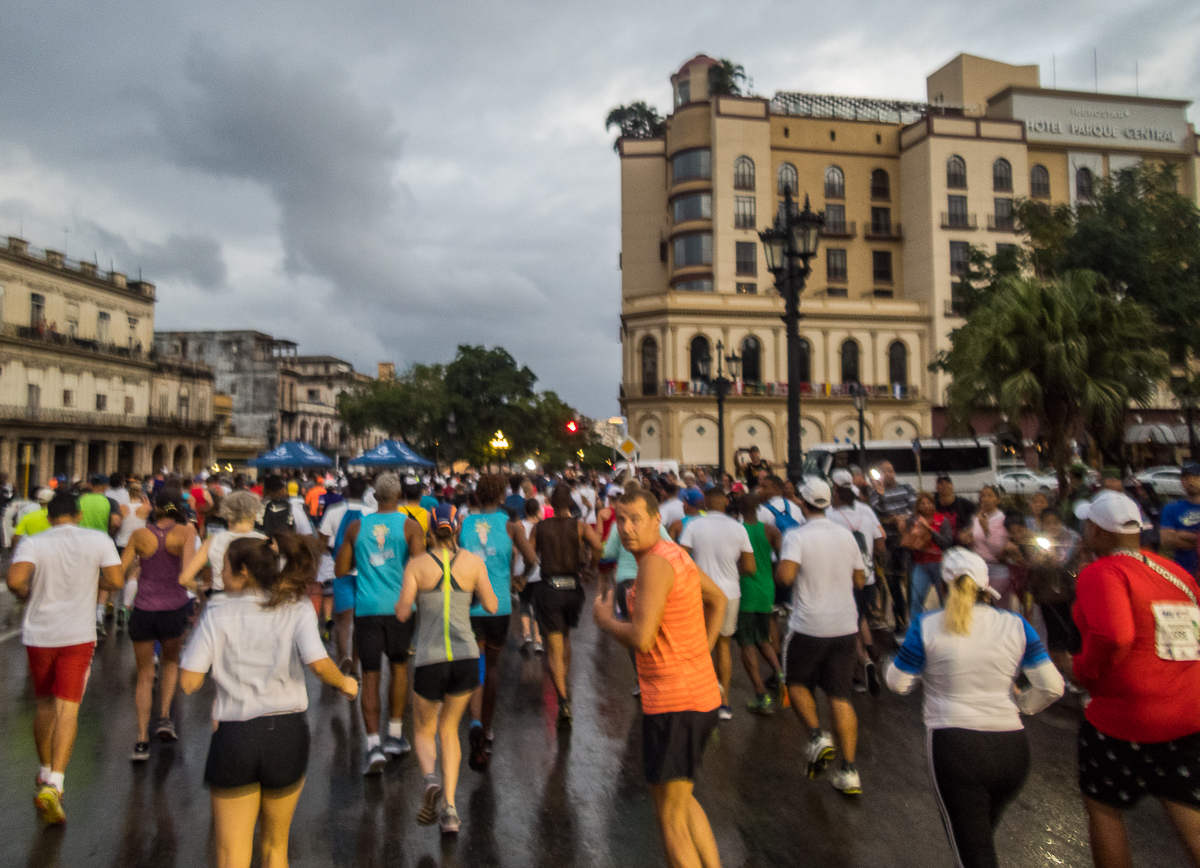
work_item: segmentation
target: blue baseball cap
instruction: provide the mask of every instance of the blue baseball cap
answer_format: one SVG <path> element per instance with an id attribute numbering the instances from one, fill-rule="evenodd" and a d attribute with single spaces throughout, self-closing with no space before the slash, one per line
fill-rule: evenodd
<path id="1" fill-rule="evenodd" d="M 453 530 L 456 511 L 454 505 L 449 503 L 442 503 L 433 508 L 433 513 L 435 524 L 435 529 L 446 528 Z"/>
<path id="2" fill-rule="evenodd" d="M 681 491 L 680 496 L 682 501 L 693 508 L 700 509 L 704 507 L 705 503 L 704 494 L 699 489 L 687 488 Z"/>

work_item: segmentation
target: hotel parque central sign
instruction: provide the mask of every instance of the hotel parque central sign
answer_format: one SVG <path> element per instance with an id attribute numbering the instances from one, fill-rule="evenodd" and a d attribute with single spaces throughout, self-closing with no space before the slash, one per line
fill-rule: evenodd
<path id="1" fill-rule="evenodd" d="M 1031 142 L 1074 144 L 1096 147 L 1120 147 L 1145 150 L 1183 151 L 1187 148 L 1188 130 L 1184 106 L 1095 101 L 1084 98 L 1013 93 L 1006 101 L 1011 101 L 1011 117 L 1026 121 L 1027 139 Z"/>

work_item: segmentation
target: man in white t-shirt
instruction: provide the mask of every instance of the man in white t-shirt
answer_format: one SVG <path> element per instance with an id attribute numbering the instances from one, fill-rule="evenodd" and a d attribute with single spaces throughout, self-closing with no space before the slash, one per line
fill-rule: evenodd
<path id="1" fill-rule="evenodd" d="M 708 575 L 725 595 L 728 601 L 720 634 L 714 649 L 716 671 L 723 699 L 718 714 L 720 720 L 729 720 L 732 716 L 729 694 L 732 671 L 730 639 L 736 631 L 741 594 L 739 572 L 753 575 L 757 569 L 753 547 L 745 525 L 724 513 L 729 500 L 723 490 L 712 487 L 705 495 L 705 512 L 691 518 L 680 534 L 679 545 L 687 551 L 701 571 Z"/>
<path id="2" fill-rule="evenodd" d="M 783 481 L 780 477 L 772 475 L 763 478 L 758 487 L 760 502 L 757 515 L 760 521 L 776 528 L 783 534 L 804 522 L 805 520 L 800 508 L 783 497 Z"/>
<path id="3" fill-rule="evenodd" d="M 684 516 L 684 505 L 679 496 L 679 486 L 674 482 L 667 480 L 663 485 L 665 499 L 660 503 L 659 512 L 662 527 L 670 529 L 676 521 L 681 521 Z"/>
<path id="4" fill-rule="evenodd" d="M 865 563 L 853 533 L 824 515 L 831 502 L 830 486 L 822 480 L 809 477 L 800 488 L 801 507 L 806 523 L 784 534 L 777 577 L 778 582 L 793 587 L 793 600 L 784 649 L 785 676 L 792 708 L 811 736 L 806 750 L 811 778 L 821 773 L 834 755 L 834 741 L 820 725 L 813 691 L 819 686 L 829 699 L 838 748 L 842 755 L 842 767 L 833 774 L 832 784 L 845 794 L 861 794 L 861 785 L 855 762 L 858 723 L 850 700 L 857 645 L 858 613 L 853 591 L 865 585 Z"/>
<path id="5" fill-rule="evenodd" d="M 862 669 L 862 682 L 856 681 L 856 690 L 860 683 L 874 696 L 879 695 L 881 684 L 873 655 L 873 638 L 870 630 L 869 615 L 876 591 L 874 563 L 877 558 L 882 559 L 886 554 L 885 541 L 886 535 L 873 510 L 866 504 L 856 498 L 850 473 L 845 470 L 838 470 L 833 473 L 832 508 L 825 513 L 832 522 L 842 525 L 852 532 L 863 555 L 865 570 L 865 587 L 854 591 L 859 617 L 857 660 Z"/>
<path id="6" fill-rule="evenodd" d="M 19 598 L 28 600 L 23 621 L 22 642 L 26 646 L 36 704 L 34 735 L 40 766 L 34 803 L 43 819 L 52 825 L 64 822 L 62 795 L 65 770 L 70 759 L 78 727 L 78 712 L 86 685 L 96 641 L 94 602 L 98 589 L 120 591 L 124 583 L 121 562 L 112 539 L 102 532 L 78 527 L 79 512 L 77 499 L 67 491 L 56 493 L 47 506 L 51 529 L 24 539 L 17 549 L 7 576 L 7 586 Z"/>
<path id="7" fill-rule="evenodd" d="M 350 521 L 375 512 L 375 506 L 369 506 L 364 502 L 368 481 L 365 477 L 357 476 L 348 480 L 346 488 L 346 500 L 331 506 L 324 514 L 319 531 L 321 543 L 330 555 L 336 555 L 349 522 L 345 521 L 347 514 L 351 516 Z M 355 589 L 357 570 L 352 570 L 346 576 L 334 578 L 332 583 L 333 597 L 334 638 L 340 669 L 345 675 L 353 669 L 353 661 L 350 655 L 350 639 L 354 616 Z"/>

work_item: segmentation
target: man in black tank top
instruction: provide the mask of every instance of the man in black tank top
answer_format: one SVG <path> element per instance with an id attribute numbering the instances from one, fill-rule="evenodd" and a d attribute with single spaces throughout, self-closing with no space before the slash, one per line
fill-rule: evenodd
<path id="1" fill-rule="evenodd" d="M 542 520 L 535 525 L 531 533 L 531 539 L 541 568 L 542 580 L 537 583 L 534 593 L 534 609 L 537 622 L 545 640 L 548 666 L 559 699 L 558 726 L 570 726 L 572 717 L 568 686 L 571 653 L 569 631 L 577 626 L 584 601 L 584 593 L 579 581 L 582 545 L 586 541 L 591 549 L 592 568 L 597 568 L 603 544 L 592 527 L 571 516 L 571 509 L 576 505 L 568 485 L 560 482 L 551 493 L 550 504 L 555 510 L 554 518 Z"/>

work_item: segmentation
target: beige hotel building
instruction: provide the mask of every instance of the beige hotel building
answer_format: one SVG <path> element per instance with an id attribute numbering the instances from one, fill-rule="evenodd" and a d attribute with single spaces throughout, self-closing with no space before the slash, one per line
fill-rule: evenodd
<path id="1" fill-rule="evenodd" d="M 734 450 L 755 445 L 773 462 L 786 459 L 786 348 L 782 302 L 765 267 L 758 232 L 771 224 L 786 187 L 825 215 L 825 228 L 802 301 L 802 441 L 807 445 L 859 436 L 850 385 L 861 382 L 870 393 L 864 425 L 867 439 L 896 440 L 944 433 L 946 378 L 927 367 L 964 320 L 956 314 L 955 285 L 972 244 L 992 252 L 1020 242 L 1011 218 L 1014 199 L 1030 197 L 1055 204 L 1086 200 L 1096 179 L 1145 159 L 1177 163 L 1181 188 L 1196 200 L 1200 160 L 1185 101 L 1041 88 L 1038 66 L 1016 66 L 962 54 L 927 78 L 928 103 L 779 92 L 772 99 L 708 94 L 708 69 L 717 61 L 700 54 L 673 75 L 674 108 L 661 139 L 620 138 L 622 198 L 622 409 L 643 461 L 672 458 L 687 464 L 717 464 L 716 396 L 701 378 L 697 359 L 711 354 L 715 373 L 718 342 L 742 358 L 742 375 L 726 402 L 726 461 L 732 469 Z M 1180 410 L 1165 402 L 1148 419 L 1175 424 Z M 1003 434 L 999 418 L 979 418 L 975 432 Z M 1037 431 L 1025 430 L 1009 442 L 1028 454 Z"/>

